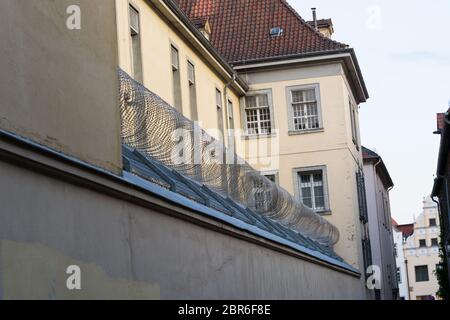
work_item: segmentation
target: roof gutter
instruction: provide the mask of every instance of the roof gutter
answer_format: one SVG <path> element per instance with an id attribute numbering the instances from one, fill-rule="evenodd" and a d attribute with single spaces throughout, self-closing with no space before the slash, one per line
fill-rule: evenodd
<path id="1" fill-rule="evenodd" d="M 199 47 L 206 51 L 202 54 L 207 58 L 207 60 L 216 62 L 221 68 L 227 76 L 227 81 L 232 81 L 235 74 L 235 72 L 233 68 L 220 54 L 195 26 L 188 17 L 173 0 L 146 0 L 152 3 L 164 14 L 169 10 L 173 17 L 166 17 L 170 20 L 174 18 L 179 20 L 181 26 L 185 29 L 183 34 L 192 42 Z M 236 77 L 232 88 L 244 95 L 249 88 L 246 82 L 241 77 Z"/>
<path id="2" fill-rule="evenodd" d="M 354 49 L 349 48 L 335 50 L 305 53 L 292 55 L 287 55 L 267 58 L 232 62 L 234 69 L 240 71 L 259 68 L 272 67 L 294 64 L 314 63 L 328 61 L 334 61 L 339 60 L 343 61 L 350 75 L 353 86 L 357 94 L 358 101 L 359 103 L 366 102 L 369 97 L 369 95 L 356 55 Z"/>

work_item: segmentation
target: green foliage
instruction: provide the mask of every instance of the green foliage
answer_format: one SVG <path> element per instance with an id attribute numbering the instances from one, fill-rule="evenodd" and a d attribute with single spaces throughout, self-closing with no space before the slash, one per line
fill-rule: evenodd
<path id="1" fill-rule="evenodd" d="M 438 297 L 444 300 L 449 300 L 449 293 L 450 293 L 448 273 L 448 261 L 446 253 L 445 246 L 444 236 L 445 234 L 443 228 L 443 223 L 441 223 L 441 234 L 439 246 L 439 256 L 441 260 L 435 272 L 439 285 L 439 289 L 437 293 L 436 293 Z"/>

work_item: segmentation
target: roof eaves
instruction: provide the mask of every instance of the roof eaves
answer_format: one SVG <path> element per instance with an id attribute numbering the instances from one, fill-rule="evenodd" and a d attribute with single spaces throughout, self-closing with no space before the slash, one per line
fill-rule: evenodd
<path id="1" fill-rule="evenodd" d="M 292 62 L 294 60 L 320 57 L 324 57 L 342 54 L 348 54 L 350 57 L 346 64 L 347 68 L 348 68 L 357 91 L 361 93 L 358 94 L 358 99 L 360 103 L 366 102 L 369 98 L 369 94 L 354 50 L 353 48 L 344 48 L 340 49 L 334 49 L 292 54 L 253 59 L 229 62 L 233 67 L 243 69 L 248 66 L 269 63 L 274 63 L 286 61 L 286 63 Z"/>

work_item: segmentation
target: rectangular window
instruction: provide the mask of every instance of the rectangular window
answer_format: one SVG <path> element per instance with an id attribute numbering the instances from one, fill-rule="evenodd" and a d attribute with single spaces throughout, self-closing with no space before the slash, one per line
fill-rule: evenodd
<path id="1" fill-rule="evenodd" d="M 436 219 L 432 218 L 433 219 L 429 219 L 429 226 L 432 227 L 438 225 L 436 223 Z"/>
<path id="2" fill-rule="evenodd" d="M 269 208 L 271 204 L 272 196 L 271 190 L 264 187 L 266 185 L 261 181 L 255 180 L 254 185 L 254 194 L 255 208 L 257 212 L 265 212 L 269 211 Z"/>
<path id="3" fill-rule="evenodd" d="M 396 270 L 397 279 L 397 282 L 399 283 L 403 282 L 401 280 L 401 270 L 398 266 Z"/>
<path id="4" fill-rule="evenodd" d="M 191 120 L 193 121 L 197 121 L 198 119 L 197 98 L 196 86 L 195 67 L 190 61 L 187 62 L 188 70 L 188 78 L 189 92 L 190 102 Z"/>
<path id="5" fill-rule="evenodd" d="M 271 182 L 276 183 L 276 175 L 274 174 L 268 174 L 264 176 L 271 181 Z"/>
<path id="6" fill-rule="evenodd" d="M 368 222 L 368 214 L 367 201 L 365 185 L 365 181 L 364 174 L 362 170 L 359 170 L 356 174 L 357 193 L 358 199 L 360 218 L 360 220 L 366 223 Z"/>
<path id="7" fill-rule="evenodd" d="M 326 174 L 324 168 L 313 168 L 310 170 L 297 170 L 298 188 L 299 195 L 301 202 L 310 208 L 318 212 L 323 212 L 329 210 L 327 189 L 326 182 Z"/>
<path id="8" fill-rule="evenodd" d="M 143 81 L 142 64 L 141 50 L 140 27 L 140 20 L 139 13 L 133 6 L 129 6 L 129 11 L 130 26 L 131 46 L 132 71 L 132 73 L 135 80 L 141 82 Z"/>
<path id="9" fill-rule="evenodd" d="M 352 133 L 352 140 L 355 145 L 359 151 L 358 127 L 357 124 L 357 116 L 355 107 L 352 102 L 351 98 L 349 96 L 349 105 L 350 117 Z"/>
<path id="10" fill-rule="evenodd" d="M 216 98 L 217 119 L 218 125 L 218 129 L 221 135 L 220 139 L 222 140 L 220 141 L 224 141 L 224 122 L 223 111 L 224 113 L 223 107 L 223 103 L 222 92 L 218 89 L 216 88 L 215 94 Z"/>
<path id="11" fill-rule="evenodd" d="M 269 94 L 255 94 L 257 95 L 247 96 L 246 98 L 245 115 L 246 129 L 246 133 L 249 135 L 272 134 L 272 129 L 271 112 L 269 102 Z"/>
<path id="12" fill-rule="evenodd" d="M 322 128 L 318 94 L 318 86 L 311 87 L 303 87 L 289 89 L 290 107 L 290 112 L 292 119 L 290 119 L 290 126 L 292 131 L 305 131 L 318 129 Z"/>
<path id="13" fill-rule="evenodd" d="M 220 90 L 218 89 L 216 89 L 216 105 L 218 109 L 221 109 L 222 107 L 222 94 Z"/>
<path id="14" fill-rule="evenodd" d="M 415 268 L 415 272 L 416 282 L 424 282 L 429 281 L 429 279 L 428 266 L 426 265 L 422 266 L 416 266 Z"/>
<path id="15" fill-rule="evenodd" d="M 419 247 L 426 247 L 426 240 L 425 239 L 421 239 L 420 241 L 419 239 Z"/>
<path id="16" fill-rule="evenodd" d="M 432 238 L 431 241 L 431 246 L 438 246 L 438 239 L 436 238 Z"/>
<path id="17" fill-rule="evenodd" d="M 173 106 L 180 112 L 182 112 L 182 106 L 181 83 L 180 73 L 179 58 L 179 53 L 177 48 L 172 45 L 171 46 L 171 60 L 172 70 L 173 92 L 173 101 L 174 105 Z"/>

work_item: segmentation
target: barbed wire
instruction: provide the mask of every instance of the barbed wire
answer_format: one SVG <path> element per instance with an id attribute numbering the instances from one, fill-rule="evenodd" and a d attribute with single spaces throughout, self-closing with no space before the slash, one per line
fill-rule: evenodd
<path id="1" fill-rule="evenodd" d="M 210 188 L 265 217 L 275 220 L 286 226 L 327 246 L 333 246 L 339 239 L 339 231 L 335 226 L 296 199 L 288 192 L 261 174 L 233 152 L 225 148 L 222 142 L 213 138 L 192 121 L 188 119 L 158 96 L 133 79 L 123 70 L 119 69 L 119 95 L 121 119 L 121 132 L 123 143 L 138 150 L 148 156 Z"/>

